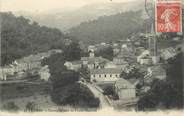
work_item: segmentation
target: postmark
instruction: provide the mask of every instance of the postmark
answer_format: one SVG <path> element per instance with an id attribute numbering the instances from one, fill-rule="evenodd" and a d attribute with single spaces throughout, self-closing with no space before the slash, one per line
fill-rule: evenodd
<path id="1" fill-rule="evenodd" d="M 179 0 L 175 1 L 174 0 L 170 1 L 158 0 L 156 3 L 156 12 L 155 16 L 156 22 L 155 20 L 156 24 L 156 32 L 182 32 L 182 18 L 181 13 L 182 15 L 181 6 L 181 2 Z"/>

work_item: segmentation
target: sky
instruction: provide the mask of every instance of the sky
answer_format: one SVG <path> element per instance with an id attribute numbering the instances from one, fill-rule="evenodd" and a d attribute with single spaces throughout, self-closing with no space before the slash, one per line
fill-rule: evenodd
<path id="1" fill-rule="evenodd" d="M 0 10 L 3 11 L 18 11 L 35 12 L 44 12 L 56 9 L 72 9 L 82 7 L 82 6 L 96 3 L 105 2 L 112 3 L 123 2 L 136 1 L 134 0 L 0 0 Z"/>

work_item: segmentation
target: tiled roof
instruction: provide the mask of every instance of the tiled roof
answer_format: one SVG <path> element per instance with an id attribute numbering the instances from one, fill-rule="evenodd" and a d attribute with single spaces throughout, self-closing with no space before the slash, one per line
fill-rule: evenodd
<path id="1" fill-rule="evenodd" d="M 92 75 L 93 74 L 121 74 L 122 70 L 118 68 L 108 68 L 104 69 L 95 69 L 90 71 Z"/>

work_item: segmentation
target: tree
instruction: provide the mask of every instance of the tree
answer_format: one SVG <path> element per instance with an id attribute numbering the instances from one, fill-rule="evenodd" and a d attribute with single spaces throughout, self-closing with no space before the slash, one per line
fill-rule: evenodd
<path id="1" fill-rule="evenodd" d="M 11 63 L 15 60 L 23 57 L 28 55 L 40 52 L 47 51 L 53 46 L 54 46 L 54 48 L 58 49 L 62 48 L 63 44 L 63 40 L 65 39 L 65 36 L 60 30 L 46 27 L 45 26 L 41 26 L 37 23 L 36 22 L 30 23 L 30 20 L 23 17 L 22 16 L 18 17 L 15 16 L 11 13 L 0 13 L 2 20 L 1 27 L 1 65 L 7 65 Z"/>
<path id="2" fill-rule="evenodd" d="M 82 66 L 79 71 L 82 75 L 85 80 L 89 82 L 90 80 L 90 69 L 89 71 L 88 67 Z"/>
<path id="3" fill-rule="evenodd" d="M 68 90 L 73 87 L 73 85 L 79 81 L 79 73 L 72 71 L 63 71 L 61 72 L 53 73 L 51 76 L 51 82 L 52 88 L 51 93 L 51 97 L 54 103 L 55 102 L 57 104 L 62 104 L 63 98 L 64 100 L 67 95 Z"/>
<path id="4" fill-rule="evenodd" d="M 14 112 L 19 110 L 19 107 L 13 102 L 9 102 L 3 106 L 3 109 L 9 111 L 13 111 Z"/>
<path id="5" fill-rule="evenodd" d="M 104 94 L 107 95 L 114 95 L 115 93 L 114 88 L 112 86 L 108 86 L 104 88 Z"/>
<path id="6" fill-rule="evenodd" d="M 167 78 L 166 78 L 168 82 L 172 84 L 175 89 L 176 93 L 174 97 L 176 99 L 175 102 L 176 100 L 175 106 L 180 108 L 183 107 L 183 102 L 184 104 L 183 97 L 183 59 L 184 59 L 183 55 L 183 51 L 179 51 L 179 52 L 175 57 L 168 60 L 168 68 L 166 70 Z"/>
<path id="7" fill-rule="evenodd" d="M 169 64 L 167 70 L 167 79 L 165 80 L 156 80 L 152 82 L 150 91 L 148 91 L 148 93 L 142 97 L 140 99 L 138 102 L 138 106 L 139 110 L 153 109 L 157 109 L 159 107 L 168 109 L 177 108 L 182 109 L 183 107 L 183 83 L 182 66 L 182 62 L 183 56 L 181 51 L 174 59 L 169 59 Z"/>
<path id="8" fill-rule="evenodd" d="M 102 57 L 112 61 L 113 59 L 114 54 L 113 53 L 113 48 L 109 46 L 108 47 L 101 49 L 99 49 L 101 50 L 96 53 L 96 56 L 102 56 Z"/>
<path id="9" fill-rule="evenodd" d="M 73 41 L 71 44 L 66 46 L 64 50 L 65 60 L 70 61 L 76 60 L 80 60 L 81 56 L 81 50 L 79 45 L 78 42 Z"/>
<path id="10" fill-rule="evenodd" d="M 49 69 L 49 71 L 51 75 L 56 73 L 66 71 L 66 67 L 64 65 L 65 61 L 64 54 L 62 53 L 56 53 L 58 54 L 54 54 L 49 57 L 42 60 L 41 62 L 42 66 L 47 65 L 48 65 Z"/>
<path id="11" fill-rule="evenodd" d="M 28 102 L 26 105 L 25 110 L 30 112 L 37 111 L 38 111 L 38 108 L 36 103 L 32 102 Z"/>
<path id="12" fill-rule="evenodd" d="M 69 89 L 67 93 L 67 98 L 66 96 L 62 103 L 65 104 L 73 105 L 74 106 L 86 108 L 90 107 L 91 108 L 95 108 L 99 107 L 99 99 L 95 98 L 94 96 L 88 88 L 83 85 L 79 84 L 75 84 L 72 88 Z"/>
<path id="13" fill-rule="evenodd" d="M 109 16 L 100 17 L 96 20 L 91 21 L 82 23 L 78 26 L 74 27 L 75 28 L 70 29 L 70 35 L 76 37 L 77 39 L 89 44 L 97 44 L 97 43 L 117 40 L 121 40 L 120 39 L 129 37 L 132 33 L 142 32 L 146 32 L 148 29 L 147 25 L 149 25 L 149 23 L 150 22 L 146 21 L 140 17 L 142 13 L 141 11 L 133 12 L 135 11 L 130 11 L 128 12 L 124 12 Z M 147 22 L 149 22 L 148 23 L 144 23 Z"/>
<path id="14" fill-rule="evenodd" d="M 144 72 L 141 72 L 140 69 L 134 67 L 129 73 L 128 73 L 124 71 L 122 72 L 120 76 L 125 79 L 143 79 L 145 75 Z"/>

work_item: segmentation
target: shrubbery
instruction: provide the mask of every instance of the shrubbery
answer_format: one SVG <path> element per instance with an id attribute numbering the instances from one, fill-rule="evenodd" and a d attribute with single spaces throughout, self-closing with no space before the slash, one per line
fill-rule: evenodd
<path id="1" fill-rule="evenodd" d="M 9 102 L 3 106 L 3 110 L 5 110 L 9 111 L 14 112 L 19 110 L 19 107 L 13 102 Z"/>

